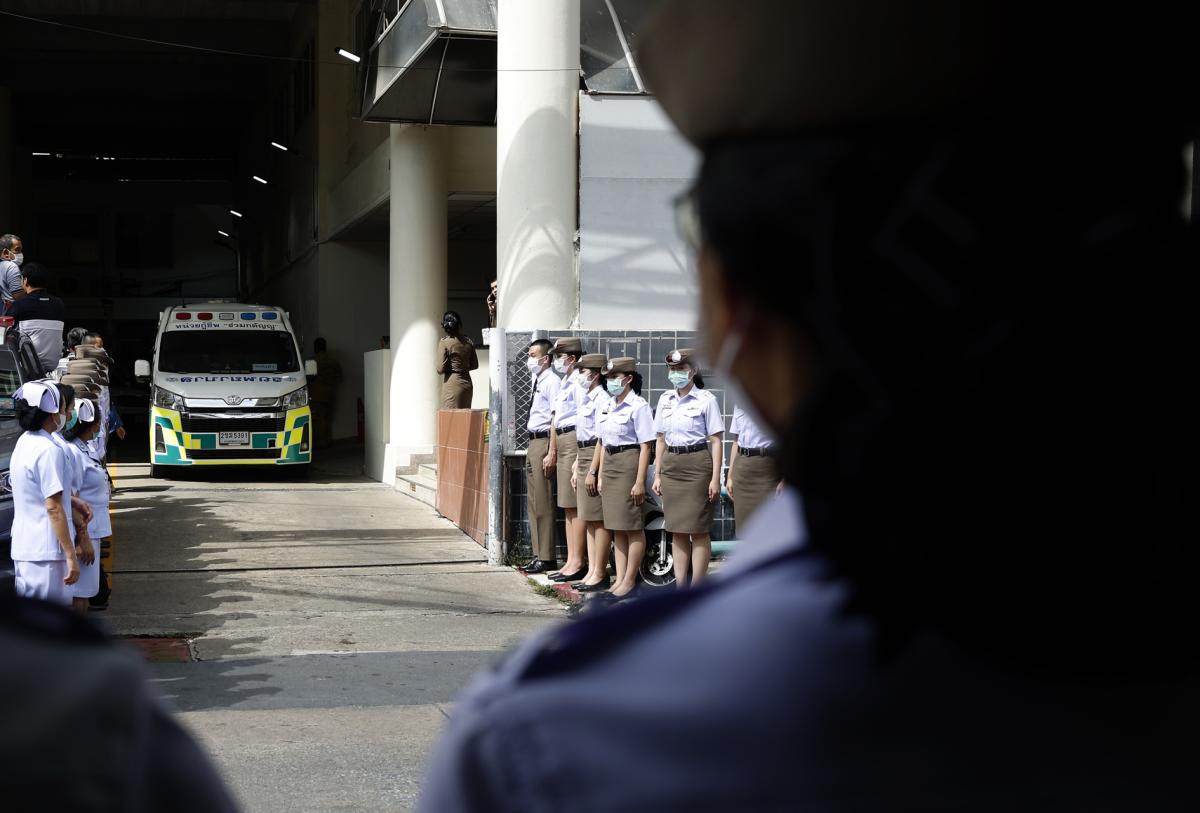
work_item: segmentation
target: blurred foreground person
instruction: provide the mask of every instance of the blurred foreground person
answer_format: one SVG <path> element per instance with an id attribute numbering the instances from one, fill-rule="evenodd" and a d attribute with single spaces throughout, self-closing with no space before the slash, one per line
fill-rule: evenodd
<path id="1" fill-rule="evenodd" d="M 0 595 L 0 696 L 7 698 L 0 719 L 0 778 L 4 810 L 146 813 L 169 810 L 221 813 L 237 809 L 225 787 L 200 748 L 168 714 L 151 692 L 137 654 L 106 637 L 94 626 L 65 608 L 40 601 Z"/>
<path id="2" fill-rule="evenodd" d="M 704 155 L 698 184 L 680 203 L 680 225 L 698 250 L 701 329 L 714 375 L 777 443 L 786 489 L 747 524 L 737 556 L 710 582 L 600 612 L 530 640 L 462 695 L 428 771 L 424 811 L 731 810 L 1179 811 L 1200 809 L 1194 773 L 1200 706 L 1197 675 L 1195 514 L 1183 501 L 1190 424 L 1190 300 L 1183 291 L 1199 260 L 1195 236 L 1180 215 L 1188 179 L 1182 156 L 1199 106 L 1187 80 L 1194 24 L 1177 11 L 1064 12 L 1009 3 L 667 0 L 656 28 L 641 38 L 643 72 L 669 116 Z M 537 771 L 513 770 L 513 754 Z"/>

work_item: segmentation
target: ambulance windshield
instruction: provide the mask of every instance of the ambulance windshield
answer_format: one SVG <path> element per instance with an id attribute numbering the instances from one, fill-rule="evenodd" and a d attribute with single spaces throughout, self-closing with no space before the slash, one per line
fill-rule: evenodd
<path id="1" fill-rule="evenodd" d="M 291 373 L 300 370 L 295 345 L 291 335 L 287 331 L 213 329 L 209 330 L 168 331 L 162 335 L 159 349 L 158 368 L 162 372 L 185 373 Z"/>

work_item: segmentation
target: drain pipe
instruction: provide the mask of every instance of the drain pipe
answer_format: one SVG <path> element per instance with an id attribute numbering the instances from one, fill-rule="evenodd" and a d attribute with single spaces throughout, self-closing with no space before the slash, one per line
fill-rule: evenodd
<path id="1" fill-rule="evenodd" d="M 505 484 L 504 479 L 504 412 L 503 408 L 507 366 L 507 342 L 504 330 L 500 328 L 492 328 L 485 331 L 489 352 L 489 386 L 490 390 L 489 409 L 489 454 L 488 459 L 489 479 L 487 546 L 488 564 L 492 566 L 501 566 L 504 562 L 504 529 L 503 525 Z"/>

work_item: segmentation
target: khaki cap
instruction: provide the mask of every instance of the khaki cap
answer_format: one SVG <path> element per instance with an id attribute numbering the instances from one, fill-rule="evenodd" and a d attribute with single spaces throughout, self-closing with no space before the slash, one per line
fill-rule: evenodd
<path id="1" fill-rule="evenodd" d="M 629 357 L 623 357 L 610 360 L 606 367 L 603 368 L 605 373 L 632 373 L 636 372 L 637 359 Z"/>
<path id="2" fill-rule="evenodd" d="M 639 42 L 638 64 L 650 90 L 686 139 L 705 147 L 723 138 L 767 133 L 793 134 L 852 127 L 999 120 L 1031 115 L 1081 125 L 1077 116 L 1085 112 L 1103 122 L 1186 121 L 1196 119 L 1198 96 L 1188 88 L 1196 11 L 1183 4 L 1170 9 L 1150 3 L 1082 14 L 1074 4 L 1028 4 L 987 0 L 913 0 L 901 3 L 894 0 L 665 0 Z"/>
<path id="3" fill-rule="evenodd" d="M 666 355 L 665 360 L 667 364 L 673 365 L 686 363 L 690 365 L 695 364 L 695 351 L 691 348 L 677 348 Z"/>
<path id="4" fill-rule="evenodd" d="M 590 354 L 582 356 L 579 361 L 577 366 L 582 368 L 604 370 L 608 363 L 608 359 L 605 354 Z"/>
<path id="5" fill-rule="evenodd" d="M 583 354 L 582 342 L 580 338 L 576 337 L 570 337 L 568 338 L 561 338 L 556 341 L 551 351 L 552 355 L 562 354 L 579 355 Z"/>

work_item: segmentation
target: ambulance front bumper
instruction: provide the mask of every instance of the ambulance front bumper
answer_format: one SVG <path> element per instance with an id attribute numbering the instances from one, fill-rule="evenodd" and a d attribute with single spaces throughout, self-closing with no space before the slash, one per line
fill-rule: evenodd
<path id="1" fill-rule="evenodd" d="M 310 410 L 308 406 L 286 411 L 266 411 L 258 413 L 222 413 L 209 410 L 179 411 L 153 406 L 151 410 L 150 432 L 151 458 L 154 465 L 291 465 L 311 462 L 312 431 Z"/>

